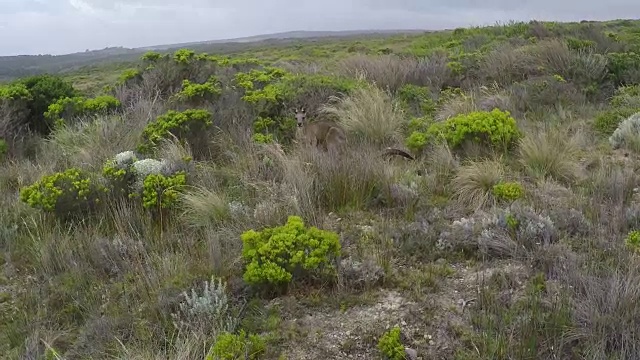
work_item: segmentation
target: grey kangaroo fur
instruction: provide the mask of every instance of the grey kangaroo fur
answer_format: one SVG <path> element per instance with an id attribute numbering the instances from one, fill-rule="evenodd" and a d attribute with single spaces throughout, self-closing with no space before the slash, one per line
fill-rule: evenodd
<path id="1" fill-rule="evenodd" d="M 347 141 L 345 131 L 337 124 L 327 120 L 319 120 L 311 122 L 306 122 L 307 115 L 304 107 L 295 109 L 295 117 L 297 121 L 297 128 L 304 142 L 310 145 L 319 147 L 325 151 L 336 151 L 341 152 Z M 415 158 L 404 150 L 389 147 L 384 150 L 383 156 L 401 156 L 411 160 L 415 160 Z"/>

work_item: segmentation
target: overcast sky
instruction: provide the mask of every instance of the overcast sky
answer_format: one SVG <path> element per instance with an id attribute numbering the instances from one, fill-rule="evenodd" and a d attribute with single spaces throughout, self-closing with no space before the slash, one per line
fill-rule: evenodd
<path id="1" fill-rule="evenodd" d="M 498 21 L 538 19 L 575 21 L 584 19 L 601 20 L 621 18 L 640 18 L 640 0 L 398 0 L 180 0 L 0 0 L 0 55 L 33 54 L 60 54 L 114 46 L 134 47 L 229 38 L 295 30 L 399 29 L 403 28 L 438 29 L 472 25 L 489 25 Z"/>

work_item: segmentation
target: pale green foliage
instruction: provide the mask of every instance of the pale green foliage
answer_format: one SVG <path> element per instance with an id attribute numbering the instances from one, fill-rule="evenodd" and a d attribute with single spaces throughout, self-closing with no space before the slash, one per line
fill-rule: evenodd
<path id="1" fill-rule="evenodd" d="M 640 151 L 640 113 L 636 113 L 620 123 L 618 127 L 609 138 L 609 142 L 614 149 L 623 148 L 636 151 Z"/>
<path id="2" fill-rule="evenodd" d="M 389 360 L 404 360 L 406 357 L 405 348 L 401 341 L 400 334 L 401 334 L 399 326 L 394 326 L 393 328 L 383 334 L 378 343 L 378 348 L 385 358 Z"/>
<path id="3" fill-rule="evenodd" d="M 183 292 L 182 295 L 184 299 L 178 306 L 178 312 L 172 314 L 174 325 L 178 330 L 187 330 L 197 334 L 205 333 L 214 337 L 223 332 L 233 332 L 238 325 L 239 321 L 235 314 L 226 289 L 226 285 L 223 281 L 212 276 L 210 281 L 204 281 L 203 289 L 201 293 L 192 287 L 190 292 Z"/>
<path id="4" fill-rule="evenodd" d="M 261 336 L 254 334 L 247 335 L 245 331 L 241 330 L 239 334 L 223 333 L 216 337 L 214 346 L 210 350 L 209 354 L 206 356 L 205 360 L 237 360 L 241 359 L 248 360 L 256 360 L 260 358 L 266 349 L 264 340 Z"/>

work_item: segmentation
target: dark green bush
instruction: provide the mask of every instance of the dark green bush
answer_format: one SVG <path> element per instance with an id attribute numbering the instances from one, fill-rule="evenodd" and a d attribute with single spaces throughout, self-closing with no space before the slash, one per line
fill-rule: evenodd
<path id="1" fill-rule="evenodd" d="M 431 95 L 431 92 L 429 88 L 410 84 L 406 84 L 399 89 L 397 93 L 397 97 L 403 107 L 408 113 L 411 116 L 417 117 L 432 116 L 435 114 L 436 106 Z"/>
<path id="2" fill-rule="evenodd" d="M 19 82 L 25 86 L 31 95 L 31 100 L 28 104 L 29 114 L 29 118 L 27 124 L 31 130 L 46 135 L 53 129 L 54 123 L 46 119 L 44 114 L 48 109 L 49 105 L 62 98 L 70 97 L 74 97 L 79 94 L 70 83 L 58 76 L 50 75 L 39 75 L 20 80 Z"/>
<path id="3" fill-rule="evenodd" d="M 640 53 L 630 52 L 623 52 L 619 53 L 611 53 L 607 54 L 608 64 L 608 70 L 610 78 L 612 79 L 615 85 L 631 85 L 640 83 Z"/>

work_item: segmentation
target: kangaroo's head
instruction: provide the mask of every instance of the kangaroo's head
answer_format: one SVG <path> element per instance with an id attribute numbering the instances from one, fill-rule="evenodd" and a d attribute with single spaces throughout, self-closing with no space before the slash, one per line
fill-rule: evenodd
<path id="1" fill-rule="evenodd" d="M 295 117 L 297 121 L 297 125 L 299 128 L 303 127 L 303 125 L 306 119 L 306 112 L 304 108 L 305 107 L 298 109 L 296 107 L 295 112 Z"/>

